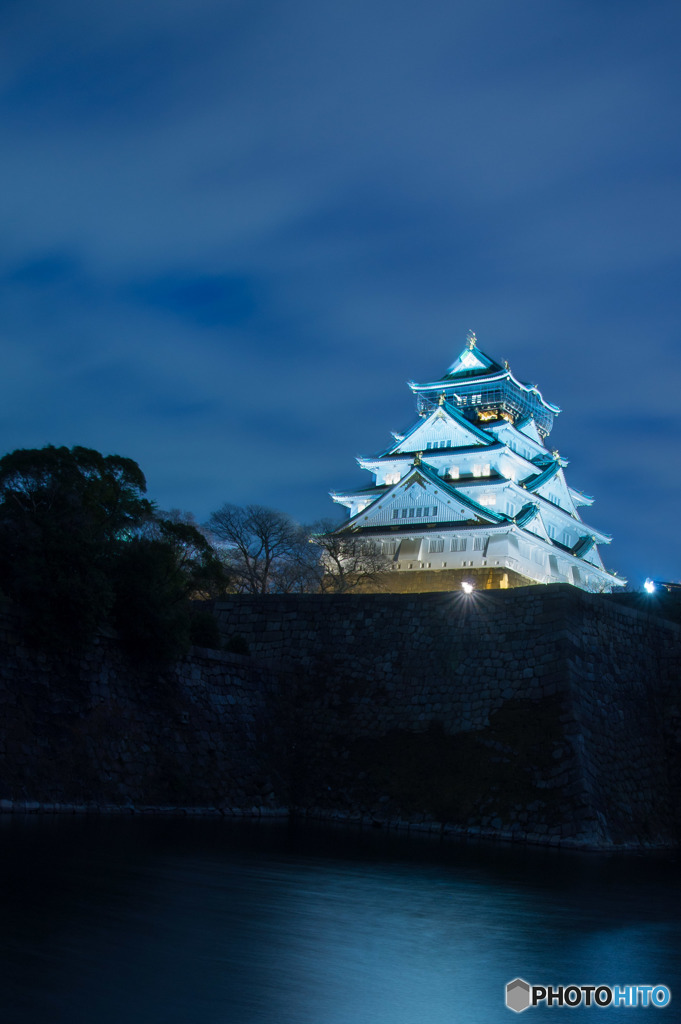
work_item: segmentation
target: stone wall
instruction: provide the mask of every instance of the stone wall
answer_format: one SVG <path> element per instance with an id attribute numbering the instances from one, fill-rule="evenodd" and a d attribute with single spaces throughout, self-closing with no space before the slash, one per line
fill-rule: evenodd
<path id="1" fill-rule="evenodd" d="M 122 655 L 114 638 L 101 635 L 84 655 L 75 659 L 51 658 L 26 647 L 10 616 L 3 616 L 0 632 L 0 810 L 26 806 L 95 808 L 202 808 L 276 811 L 287 790 L 268 752 L 277 746 L 276 725 L 270 715 L 280 687 L 279 677 L 247 657 L 195 648 L 189 658 L 164 671 L 133 665 Z"/>
<path id="2" fill-rule="evenodd" d="M 0 809 L 41 805 L 144 809 L 201 808 L 228 813 L 283 813 L 287 807 L 308 814 L 580 846 L 647 846 L 673 843 L 680 819 L 678 797 L 681 772 L 678 686 L 681 627 L 604 597 L 589 595 L 565 585 L 474 594 L 231 597 L 215 607 L 227 643 L 248 645 L 250 656 L 200 650 L 167 671 L 131 665 L 120 652 L 114 637 L 102 636 L 78 661 L 52 660 L 26 648 L 7 613 L 0 622 Z"/>
<path id="3" fill-rule="evenodd" d="M 255 657 L 296 672 L 299 728 L 303 733 L 296 791 L 301 805 L 325 813 L 358 814 L 378 820 L 439 820 L 474 831 L 589 843 L 654 843 L 671 841 L 678 821 L 676 761 L 681 630 L 674 624 L 566 585 L 466 594 L 266 597 L 232 598 L 216 607 L 225 636 L 243 636 Z"/>

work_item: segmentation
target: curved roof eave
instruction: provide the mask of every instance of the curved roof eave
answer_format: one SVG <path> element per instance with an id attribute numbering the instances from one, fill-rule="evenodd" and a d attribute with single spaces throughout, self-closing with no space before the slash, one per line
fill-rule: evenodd
<path id="1" fill-rule="evenodd" d="M 502 442 L 496 442 L 486 446 L 476 445 L 438 449 L 423 449 L 423 459 L 452 457 L 452 453 L 459 455 L 470 455 L 478 453 L 482 454 L 487 452 L 500 451 L 508 447 Z M 371 471 L 370 466 L 379 465 L 384 462 L 397 462 L 401 460 L 412 461 L 415 451 L 396 452 L 369 457 L 355 457 L 360 469 Z M 509 449 L 513 455 L 518 454 Z"/>
<path id="2" fill-rule="evenodd" d="M 592 496 L 588 495 L 581 491 L 568 485 L 567 485 L 570 493 L 573 499 L 577 504 L 584 505 L 592 505 L 596 499 Z"/>
<path id="3" fill-rule="evenodd" d="M 559 460 L 552 460 L 548 467 L 538 474 L 526 478 L 519 483 L 530 492 L 533 492 L 552 480 L 558 473 L 561 468 Z"/>

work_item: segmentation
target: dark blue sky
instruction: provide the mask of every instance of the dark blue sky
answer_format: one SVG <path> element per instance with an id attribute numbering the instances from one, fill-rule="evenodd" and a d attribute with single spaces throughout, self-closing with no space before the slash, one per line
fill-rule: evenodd
<path id="1" fill-rule="evenodd" d="M 77 443 L 136 458 L 147 475 L 150 494 L 163 507 L 184 507 L 202 519 L 225 501 L 271 504 L 304 521 L 341 513 L 326 494 L 364 479 L 353 458 L 380 450 L 415 418 L 407 381 L 439 377 L 474 328 L 482 350 L 504 360 L 563 409 L 550 440 L 569 460 L 568 481 L 598 499 L 584 518 L 615 535 L 604 562 L 638 583 L 645 574 L 681 579 L 681 535 L 678 529 L 681 360 L 680 330 L 681 10 L 677 2 L 611 0 L 419 0 L 119 0 L 107 5 L 84 0 L 0 0 L 0 318 L 3 449 Z"/>

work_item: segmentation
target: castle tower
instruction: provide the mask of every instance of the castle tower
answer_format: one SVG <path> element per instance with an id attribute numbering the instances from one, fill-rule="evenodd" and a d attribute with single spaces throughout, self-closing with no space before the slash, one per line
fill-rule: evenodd
<path id="1" fill-rule="evenodd" d="M 383 588 L 401 593 L 460 589 L 463 583 L 471 583 L 478 589 L 495 589 L 539 583 L 567 582 L 588 591 L 611 592 L 627 582 L 604 568 L 597 546 L 611 542 L 610 536 L 582 521 L 578 508 L 591 505 L 594 500 L 568 485 L 564 471 L 568 463 L 557 451 L 549 451 L 545 443 L 560 408 L 545 401 L 536 386 L 517 380 L 507 363 L 501 365 L 478 350 L 475 335 L 469 332 L 467 344 L 440 380 L 424 384 L 409 383 L 417 399 L 419 418 L 405 435 L 394 434 L 395 442 L 375 457 L 357 459 L 360 466 L 373 474 L 372 486 L 358 491 L 332 493 L 333 500 L 348 507 L 350 518 L 337 533 L 367 540 L 381 548 L 391 567 Z"/>

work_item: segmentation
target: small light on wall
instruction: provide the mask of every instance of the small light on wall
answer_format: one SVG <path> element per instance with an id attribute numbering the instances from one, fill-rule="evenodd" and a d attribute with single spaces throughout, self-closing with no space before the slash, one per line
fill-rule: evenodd
<path id="1" fill-rule="evenodd" d="M 654 581 L 649 578 L 647 578 L 644 583 L 644 588 L 647 593 L 651 594 L 655 592 L 656 588 Z"/>
<path id="2" fill-rule="evenodd" d="M 461 585 L 463 590 L 465 594 L 470 594 L 474 591 L 474 586 L 471 582 L 463 581 Z"/>

